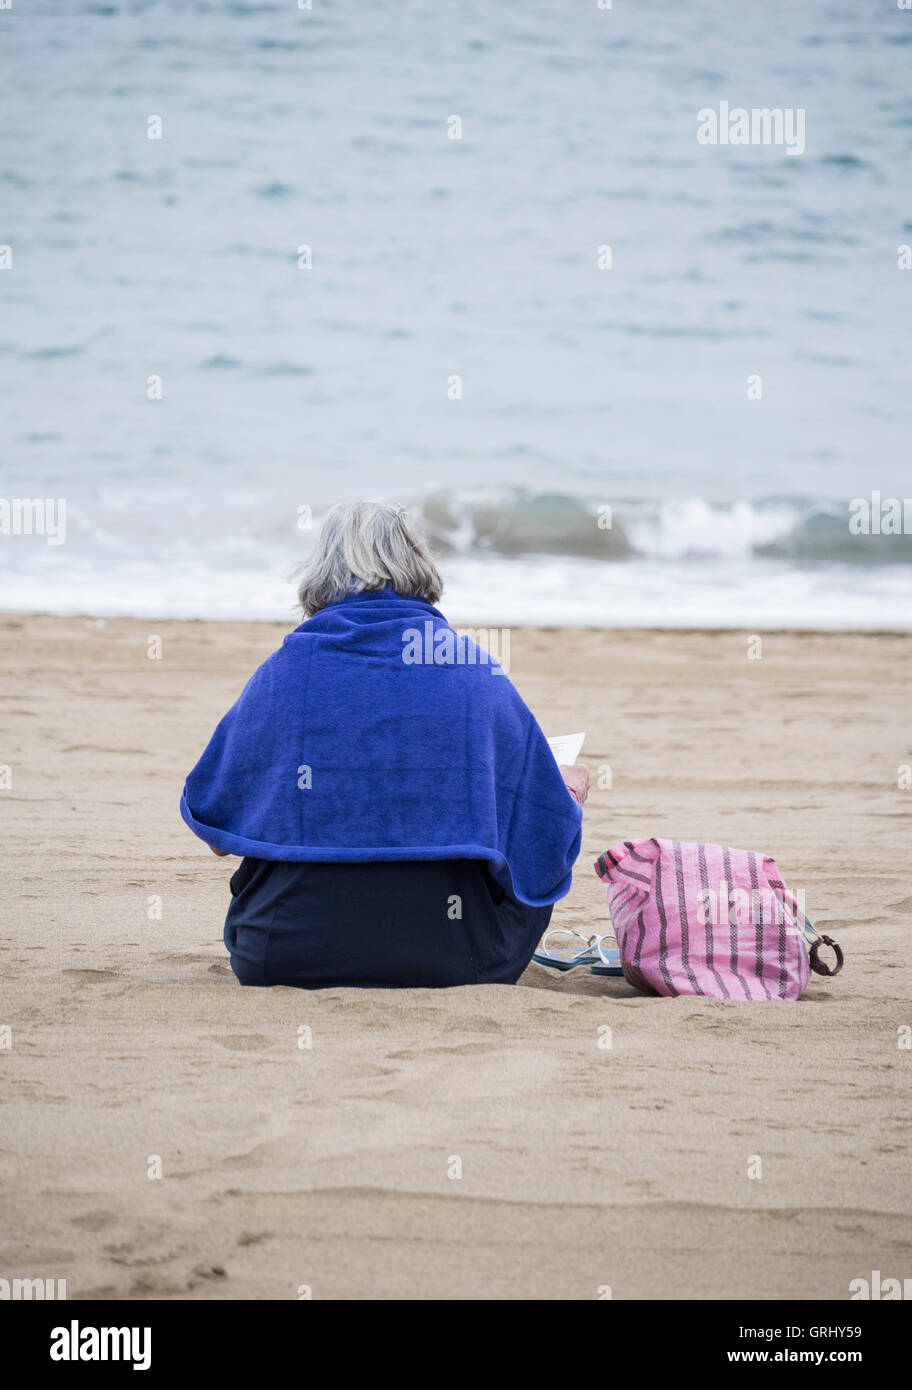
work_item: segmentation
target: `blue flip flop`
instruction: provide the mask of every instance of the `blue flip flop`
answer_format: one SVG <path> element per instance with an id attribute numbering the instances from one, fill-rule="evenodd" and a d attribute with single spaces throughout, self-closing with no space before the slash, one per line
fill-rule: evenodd
<path id="1" fill-rule="evenodd" d="M 532 959 L 539 964 L 562 971 L 566 971 L 581 966 L 590 966 L 599 963 L 598 940 L 595 935 L 588 938 L 583 937 L 581 933 L 569 928 L 556 928 L 546 933 Z M 549 947 L 548 942 L 555 937 L 573 938 L 570 943 L 562 947 Z"/>
<path id="2" fill-rule="evenodd" d="M 570 970 L 580 966 L 588 966 L 592 974 L 621 976 L 623 972 L 620 965 L 620 954 L 617 948 L 605 949 L 604 942 L 612 938 L 607 935 L 601 938 L 596 933 L 588 938 L 570 928 L 556 928 L 547 933 L 540 944 L 540 949 L 534 953 L 532 959 L 542 965 L 562 971 Z M 561 947 L 548 945 L 550 939 L 557 936 L 573 938 L 570 944 Z"/>
<path id="3" fill-rule="evenodd" d="M 597 975 L 620 977 L 624 976 L 620 961 L 620 950 L 616 947 L 605 949 L 604 942 L 609 939 L 614 939 L 607 936 L 598 939 L 597 946 L 599 962 L 590 966 L 590 974 Z"/>

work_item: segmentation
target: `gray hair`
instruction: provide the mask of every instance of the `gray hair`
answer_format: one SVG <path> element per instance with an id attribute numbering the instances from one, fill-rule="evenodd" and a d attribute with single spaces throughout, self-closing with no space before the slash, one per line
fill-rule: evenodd
<path id="1" fill-rule="evenodd" d="M 326 513 L 315 550 L 303 566 L 298 591 L 299 600 L 306 618 L 353 592 L 375 591 L 388 586 L 402 595 L 414 596 L 436 605 L 441 595 L 443 584 L 423 534 L 408 519 L 402 507 L 360 501 L 335 505 Z"/>

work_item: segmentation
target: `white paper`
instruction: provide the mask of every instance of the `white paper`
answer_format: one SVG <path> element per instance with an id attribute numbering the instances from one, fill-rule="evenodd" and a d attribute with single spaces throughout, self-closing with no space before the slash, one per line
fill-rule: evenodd
<path id="1" fill-rule="evenodd" d="M 559 766 L 573 766 L 577 761 L 586 736 L 585 732 L 554 737 L 547 740 L 555 759 Z"/>

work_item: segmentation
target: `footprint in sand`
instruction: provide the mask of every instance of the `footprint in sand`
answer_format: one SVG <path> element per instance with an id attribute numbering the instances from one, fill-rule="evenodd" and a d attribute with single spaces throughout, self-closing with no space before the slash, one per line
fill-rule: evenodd
<path id="1" fill-rule="evenodd" d="M 395 1061 L 400 1060 L 409 1061 L 435 1054 L 445 1055 L 472 1055 L 487 1054 L 502 1051 L 499 1047 L 481 1043 L 468 1042 L 463 1044 L 444 1045 L 435 1045 L 418 1049 L 407 1049 L 389 1054 L 389 1060 Z"/>
<path id="2" fill-rule="evenodd" d="M 105 969 L 73 968 L 64 969 L 63 974 L 83 983 L 92 984 L 101 984 L 115 981 L 121 978 L 117 972 Z"/>
<path id="3" fill-rule="evenodd" d="M 114 1213 L 101 1210 L 87 1213 L 70 1219 L 69 1224 L 90 1231 L 98 1231 L 111 1224 L 117 1219 Z"/>

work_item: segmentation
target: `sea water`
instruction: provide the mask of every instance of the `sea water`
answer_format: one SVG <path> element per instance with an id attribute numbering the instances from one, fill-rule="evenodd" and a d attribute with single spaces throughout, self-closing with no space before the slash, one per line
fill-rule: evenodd
<path id="1" fill-rule="evenodd" d="M 0 248 L 0 473 L 0 606 L 56 612 L 291 619 L 290 569 L 308 551 L 325 508 L 340 497 L 394 498 L 425 515 L 447 582 L 444 610 L 458 622 L 890 627 L 912 625 L 912 536 L 850 531 L 852 499 L 910 497 L 912 275 L 900 250 L 912 242 L 912 13 L 886 3 L 767 0 L 761 5 L 643 0 L 470 3 L 139 0 L 65 4 L 16 0 L 0 13 Z M 702 113 L 738 111 L 800 111 L 803 148 L 698 140 Z M 64 541 L 13 524 L 13 502 L 66 503 Z"/>

